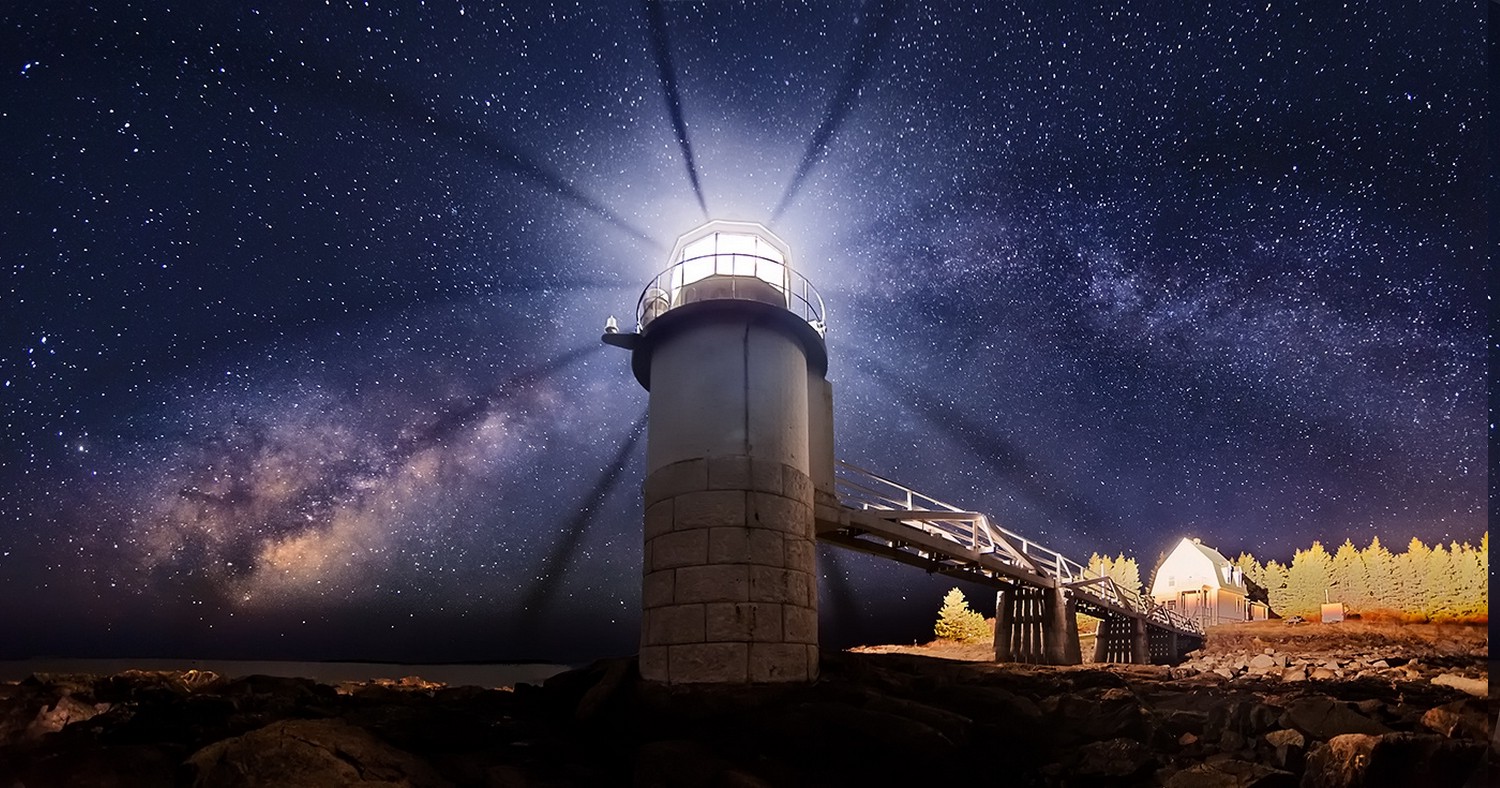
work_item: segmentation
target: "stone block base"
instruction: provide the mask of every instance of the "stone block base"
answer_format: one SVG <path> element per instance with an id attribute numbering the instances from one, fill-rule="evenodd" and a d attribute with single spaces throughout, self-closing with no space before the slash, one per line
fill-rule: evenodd
<path id="1" fill-rule="evenodd" d="M 664 467 L 649 475 L 645 485 L 645 555 L 640 669 L 643 679 L 673 684 L 802 682 L 817 677 L 818 647 L 812 480 L 794 467 L 739 456 L 689 460 Z"/>

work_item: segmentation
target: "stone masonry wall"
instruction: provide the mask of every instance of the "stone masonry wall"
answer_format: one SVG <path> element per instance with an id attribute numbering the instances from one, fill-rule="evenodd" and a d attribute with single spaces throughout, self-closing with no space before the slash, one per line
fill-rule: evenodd
<path id="1" fill-rule="evenodd" d="M 671 684 L 806 681 L 817 677 L 818 645 L 812 482 L 808 475 L 791 466 L 737 455 L 675 462 L 649 475 L 645 483 L 645 538 L 642 635 L 639 664 L 643 679 Z"/>

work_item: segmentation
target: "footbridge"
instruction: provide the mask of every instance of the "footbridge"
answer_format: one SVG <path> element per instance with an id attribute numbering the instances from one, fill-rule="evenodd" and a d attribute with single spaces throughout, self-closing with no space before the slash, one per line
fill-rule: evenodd
<path id="1" fill-rule="evenodd" d="M 836 463 L 834 496 L 818 490 L 814 504 L 817 540 L 886 558 L 996 589 L 995 660 L 1059 666 L 1083 662 L 1075 612 L 1102 619 L 1093 656 L 1094 662 L 1174 663 L 1203 644 L 1203 627 L 1106 576 L 1094 574 L 1077 561 L 1030 538 L 995 524 L 985 514 L 949 504 L 847 462 Z"/>

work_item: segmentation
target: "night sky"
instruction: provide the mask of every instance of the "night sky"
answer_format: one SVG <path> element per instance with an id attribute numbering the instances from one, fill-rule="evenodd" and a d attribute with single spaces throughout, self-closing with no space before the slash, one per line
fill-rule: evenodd
<path id="1" fill-rule="evenodd" d="M 632 325 L 636 300 L 678 235 L 710 217 L 768 222 L 827 301 L 838 454 L 1085 560 L 1091 551 L 1126 552 L 1148 565 L 1180 536 L 1281 561 L 1312 542 L 1478 541 L 1486 526 L 1484 8 L 1476 2 L 1147 3 L 693 2 L 92 3 L 17 0 L 0 17 L 0 659 L 41 655 L 396 659 L 578 659 L 632 652 L 638 632 L 644 393 L 630 375 L 628 355 L 598 343 L 607 316 Z M 824 644 L 925 639 L 950 579 L 827 547 L 819 554 Z"/>

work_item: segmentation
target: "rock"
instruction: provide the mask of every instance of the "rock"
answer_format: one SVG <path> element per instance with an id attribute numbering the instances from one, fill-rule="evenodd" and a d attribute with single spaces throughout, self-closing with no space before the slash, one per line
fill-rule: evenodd
<path id="1" fill-rule="evenodd" d="M 416 756 L 383 743 L 368 732 L 339 720 L 283 720 L 243 735 L 211 744 L 188 757 L 186 765 L 192 773 L 194 786 L 220 788 L 251 788 L 263 786 L 304 785 L 434 788 L 451 786 L 426 762 Z"/>
<path id="2" fill-rule="evenodd" d="M 1224 752 L 1235 752 L 1246 748 L 1248 743 L 1247 738 L 1242 734 L 1233 730 L 1226 730 L 1221 733 L 1218 745 L 1220 750 Z"/>
<path id="3" fill-rule="evenodd" d="M 1212 673 L 1221 676 L 1226 679 L 1233 679 L 1235 675 L 1234 671 L 1228 668 L 1221 667 L 1213 669 Z"/>
<path id="4" fill-rule="evenodd" d="M 1249 668 L 1260 670 L 1266 670 L 1277 665 L 1277 661 L 1270 656 L 1268 648 L 1267 654 L 1258 655 L 1251 659 L 1249 663 Z"/>
<path id="5" fill-rule="evenodd" d="M 1077 756 L 1068 773 L 1076 777 L 1097 779 L 1102 778 L 1126 778 L 1139 774 L 1153 764 L 1155 759 L 1142 743 L 1128 738 L 1119 738 L 1085 744 L 1077 749 Z"/>
<path id="6" fill-rule="evenodd" d="M 83 702 L 70 695 L 65 695 L 57 700 L 54 704 L 39 711 L 20 737 L 24 741 L 34 741 L 50 733 L 54 733 L 71 723 L 91 719 L 101 710 L 93 704 Z"/>
<path id="7" fill-rule="evenodd" d="M 1269 744 L 1274 747 L 1292 746 L 1299 747 L 1305 747 L 1306 741 L 1302 733 L 1294 729 L 1280 729 L 1265 734 L 1263 738 Z"/>
<path id="8" fill-rule="evenodd" d="M 972 722 L 969 718 L 937 707 L 914 701 L 872 692 L 867 694 L 864 708 L 873 711 L 893 714 L 920 722 L 936 730 L 950 741 L 959 746 L 969 744 Z"/>
<path id="9" fill-rule="evenodd" d="M 1206 728 L 1209 738 L 1213 738 L 1227 729 L 1248 737 L 1254 737 L 1275 726 L 1280 715 L 1279 710 L 1270 705 L 1253 700 L 1243 700 L 1223 703 L 1211 710 Z"/>
<path id="10" fill-rule="evenodd" d="M 697 786 L 722 785 L 731 782 L 725 778 L 733 769 L 733 765 L 716 754 L 704 744 L 689 740 L 667 740 L 646 743 L 637 753 L 634 771 L 634 784 L 642 786 Z M 747 785 L 742 779 L 738 784 Z"/>
<path id="11" fill-rule="evenodd" d="M 1300 771 L 1304 762 L 1306 739 L 1300 732 L 1292 729 L 1283 729 L 1267 733 L 1264 738 L 1267 743 L 1274 748 L 1273 761 L 1278 768 L 1286 769 L 1292 771 Z"/>
<path id="12" fill-rule="evenodd" d="M 1436 707 L 1425 712 L 1420 721 L 1422 726 L 1450 738 L 1468 738 L 1484 741 L 1490 740 L 1492 727 L 1489 714 L 1480 702 L 1472 700 L 1462 700 Z"/>
<path id="13" fill-rule="evenodd" d="M 1357 733 L 1377 735 L 1391 732 L 1388 727 L 1359 713 L 1348 704 L 1323 696 L 1310 696 L 1297 699 L 1289 703 L 1278 722 L 1284 727 L 1296 729 L 1314 739 L 1325 740 L 1342 734 Z"/>
<path id="14" fill-rule="evenodd" d="M 1306 681 L 1308 677 L 1305 667 L 1289 667 L 1284 669 L 1280 679 L 1284 682 L 1299 682 Z"/>
<path id="15" fill-rule="evenodd" d="M 1369 664 L 1371 668 L 1384 669 L 1390 667 L 1390 665 L 1387 661 L 1382 659 L 1383 660 L 1377 660 Z"/>
<path id="16" fill-rule="evenodd" d="M 1297 784 L 1295 776 L 1289 772 L 1274 769 L 1262 765 L 1235 759 L 1223 759 L 1197 764 L 1177 772 L 1165 781 L 1166 788 L 1294 788 Z"/>
<path id="17" fill-rule="evenodd" d="M 1487 697 L 1489 692 L 1488 681 L 1479 679 L 1468 678 L 1457 674 L 1442 674 L 1431 679 L 1431 683 L 1438 686 L 1447 686 L 1478 697 Z"/>
<path id="18" fill-rule="evenodd" d="M 1103 696 L 1093 699 L 1078 695 L 1060 695 L 1045 699 L 1040 706 L 1045 715 L 1056 718 L 1056 732 L 1062 741 L 1096 741 L 1123 737 L 1144 740 L 1149 739 L 1150 729 L 1149 722 L 1137 699 L 1127 695 L 1115 695 L 1107 691 Z"/>
<path id="19" fill-rule="evenodd" d="M 1309 674 L 1308 678 L 1315 681 L 1324 681 L 1333 679 L 1337 677 L 1336 669 L 1331 669 L 1327 667 L 1318 667 Z"/>
<path id="20" fill-rule="evenodd" d="M 851 704 L 819 701 L 800 704 L 776 716 L 773 727 L 788 745 L 804 748 L 809 756 L 820 747 L 833 746 L 859 753 L 864 757 L 894 764 L 904 760 L 930 763 L 934 759 L 951 757 L 957 749 L 954 743 L 933 727 L 919 721 L 895 714 L 856 707 Z"/>
<path id="21" fill-rule="evenodd" d="M 1185 747 L 1198 743 L 1199 737 L 1190 732 L 1184 733 L 1178 738 L 1178 745 Z"/>
<path id="22" fill-rule="evenodd" d="M 97 692 L 100 699 L 117 702 L 137 700 L 156 694 L 184 695 L 216 688 L 225 681 L 216 672 L 193 670 L 183 671 L 158 671 L 126 670 L 97 682 Z"/>
<path id="23" fill-rule="evenodd" d="M 615 659 L 604 661 L 604 668 L 599 681 L 587 690 L 577 704 L 575 711 L 575 717 L 580 720 L 588 720 L 593 718 L 621 693 L 622 689 L 638 675 L 635 659 Z"/>
<path id="24" fill-rule="evenodd" d="M 1335 788 L 1408 788 L 1414 786 L 1448 787 L 1464 785 L 1481 768 L 1486 747 L 1483 743 L 1448 739 L 1432 734 L 1391 733 L 1380 736 L 1354 733 L 1335 736 L 1309 754 L 1302 785 Z"/>

